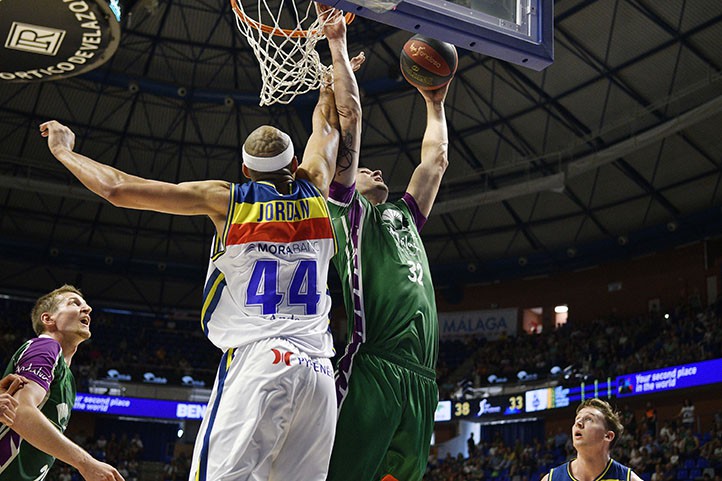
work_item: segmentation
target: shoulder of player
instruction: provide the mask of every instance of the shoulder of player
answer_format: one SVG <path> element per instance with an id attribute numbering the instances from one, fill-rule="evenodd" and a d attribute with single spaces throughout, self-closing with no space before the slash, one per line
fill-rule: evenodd
<path id="1" fill-rule="evenodd" d="M 637 475 L 634 471 L 631 471 L 630 481 L 643 481 L 641 477 Z"/>
<path id="2" fill-rule="evenodd" d="M 197 190 L 204 201 L 214 212 L 224 215 L 227 212 L 230 195 L 234 184 L 228 181 L 216 180 L 207 180 L 205 181 L 197 181 L 183 183 L 188 187 Z"/>
<path id="3" fill-rule="evenodd" d="M 30 354 L 36 355 L 42 353 L 46 353 L 54 357 L 58 355 L 61 352 L 62 348 L 61 344 L 56 339 L 46 335 L 43 335 L 30 340 L 26 343 L 23 355 Z"/>
<path id="4" fill-rule="evenodd" d="M 220 180 L 203 180 L 199 181 L 189 181 L 178 184 L 182 186 L 199 190 L 208 193 L 228 193 L 234 184 L 228 181 Z"/>

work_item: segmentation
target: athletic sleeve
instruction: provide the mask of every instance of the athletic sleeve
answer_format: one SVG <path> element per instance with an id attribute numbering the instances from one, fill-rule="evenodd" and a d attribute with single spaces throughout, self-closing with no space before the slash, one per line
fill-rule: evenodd
<path id="1" fill-rule="evenodd" d="M 403 196 L 402 199 L 406 204 L 411 215 L 412 216 L 418 232 L 420 232 L 425 224 L 427 219 L 421 212 L 415 199 L 410 193 L 406 192 Z"/>
<path id="2" fill-rule="evenodd" d="M 15 373 L 35 382 L 47 391 L 49 390 L 57 360 L 61 352 L 60 344 L 56 340 L 49 338 L 42 337 L 34 339 L 20 357 L 15 366 Z"/>
<path id="3" fill-rule="evenodd" d="M 343 184 L 333 181 L 330 186 L 329 193 L 329 201 L 335 204 L 342 206 L 348 206 L 352 201 L 355 190 L 355 182 L 350 186 L 344 186 Z"/>

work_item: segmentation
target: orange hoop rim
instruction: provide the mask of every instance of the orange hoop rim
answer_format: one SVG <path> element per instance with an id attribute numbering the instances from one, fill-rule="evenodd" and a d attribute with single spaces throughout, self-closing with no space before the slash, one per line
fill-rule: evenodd
<path id="1" fill-rule="evenodd" d="M 294 38 L 307 37 L 311 34 L 316 34 L 316 30 L 292 30 L 269 26 L 252 19 L 245 15 L 237 3 L 237 0 L 230 0 L 231 6 L 237 17 L 240 20 L 254 28 L 267 34 L 289 38 Z M 355 18 L 355 14 L 348 12 L 350 13 L 345 13 L 344 18 L 347 24 L 352 23 Z"/>

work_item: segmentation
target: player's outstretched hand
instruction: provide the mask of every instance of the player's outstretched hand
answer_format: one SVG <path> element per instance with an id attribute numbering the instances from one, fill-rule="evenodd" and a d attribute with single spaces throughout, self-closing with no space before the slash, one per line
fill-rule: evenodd
<path id="1" fill-rule="evenodd" d="M 75 135 L 68 127 L 54 120 L 51 120 L 40 125 L 40 132 L 42 137 L 48 138 L 48 146 L 52 154 L 54 154 L 60 150 L 67 149 L 71 151 L 74 149 Z"/>
<path id="2" fill-rule="evenodd" d="M 443 103 L 447 95 L 450 85 L 453 80 L 453 77 L 447 84 L 442 87 L 433 90 L 418 88 L 417 89 L 426 100 L 435 103 Z"/>
<path id="3" fill-rule="evenodd" d="M 105 463 L 98 461 L 91 457 L 87 463 L 77 468 L 86 481 L 124 481 L 124 479 L 115 468 Z"/>
<path id="4" fill-rule="evenodd" d="M 337 9 L 317 2 L 315 2 L 315 6 L 318 17 L 325 22 L 323 29 L 323 34 L 330 40 L 345 38 L 346 32 L 346 22 L 343 15 L 343 12 Z"/>

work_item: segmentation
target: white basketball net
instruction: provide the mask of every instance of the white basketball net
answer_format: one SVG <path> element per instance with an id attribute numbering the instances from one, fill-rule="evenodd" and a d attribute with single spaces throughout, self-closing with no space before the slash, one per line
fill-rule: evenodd
<path id="1" fill-rule="evenodd" d="M 244 0 L 231 0 L 244 17 L 234 8 L 237 27 L 247 39 L 260 65 L 262 85 L 260 96 L 260 106 L 269 105 L 275 103 L 288 104 L 298 95 L 317 89 L 322 85 L 322 79 L 330 72 L 331 67 L 322 64 L 318 53 L 315 49 L 317 42 L 324 37 L 322 31 L 326 22 L 338 20 L 338 17 L 319 20 L 312 1 L 294 0 L 257 0 L 257 8 L 243 5 Z M 285 20 L 293 25 L 279 25 L 283 13 Z M 296 2 L 302 5 L 306 3 L 305 12 Z M 279 5 L 274 10 L 269 4 Z"/>

